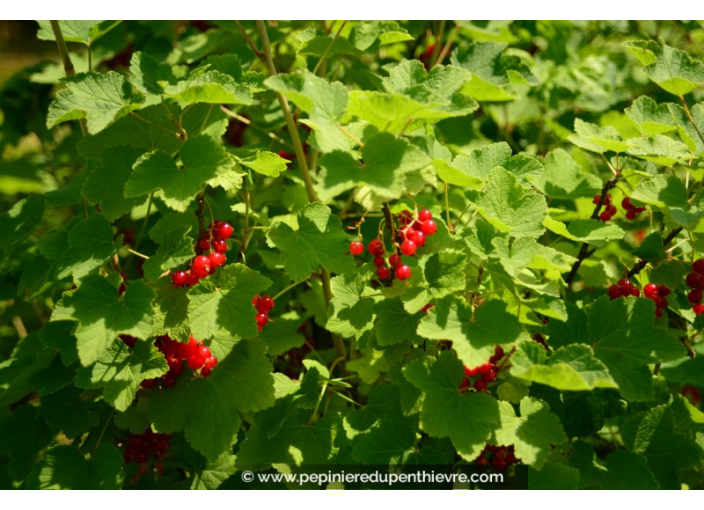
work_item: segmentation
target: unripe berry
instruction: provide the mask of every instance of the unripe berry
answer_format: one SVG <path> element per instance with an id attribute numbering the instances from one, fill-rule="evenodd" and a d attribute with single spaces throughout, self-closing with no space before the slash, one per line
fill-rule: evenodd
<path id="1" fill-rule="evenodd" d="M 350 244 L 349 249 L 350 253 L 354 256 L 357 256 L 363 253 L 364 249 L 364 246 L 362 242 L 358 241 L 352 241 Z"/>
<path id="2" fill-rule="evenodd" d="M 411 268 L 407 265 L 404 264 L 399 266 L 395 269 L 396 277 L 400 280 L 404 280 L 408 279 L 411 275 Z"/>

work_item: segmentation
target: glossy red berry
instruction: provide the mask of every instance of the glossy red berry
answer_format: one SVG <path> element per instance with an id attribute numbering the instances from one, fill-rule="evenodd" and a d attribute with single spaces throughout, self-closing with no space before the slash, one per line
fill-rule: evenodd
<path id="1" fill-rule="evenodd" d="M 617 285 L 611 285 L 608 290 L 608 294 L 610 298 L 612 300 L 623 296 L 621 287 Z"/>
<path id="2" fill-rule="evenodd" d="M 397 254 L 392 254 L 389 258 L 389 264 L 393 267 L 395 268 L 397 266 L 401 263 L 401 257 Z"/>
<path id="3" fill-rule="evenodd" d="M 437 224 L 432 220 L 428 220 L 422 224 L 422 232 L 427 236 L 434 235 L 437 231 Z"/>
<path id="4" fill-rule="evenodd" d="M 693 306 L 693 310 L 696 315 L 701 315 L 703 312 L 704 314 L 704 304 L 696 304 Z"/>
<path id="5" fill-rule="evenodd" d="M 379 256 L 375 256 L 373 260 L 373 265 L 377 267 L 381 267 L 386 265 L 386 262 L 383 256 L 377 255 Z"/>
<path id="6" fill-rule="evenodd" d="M 416 253 L 417 249 L 417 245 L 412 241 L 407 239 L 401 243 L 400 249 L 403 255 L 410 256 L 414 255 Z"/>
<path id="7" fill-rule="evenodd" d="M 626 197 L 622 200 L 621 205 L 625 210 L 630 210 L 635 208 L 631 202 L 629 197 Z"/>
<path id="8" fill-rule="evenodd" d="M 266 314 L 275 307 L 275 303 L 272 297 L 268 296 L 262 296 L 258 301 L 256 305 L 257 311 Z"/>
<path id="9" fill-rule="evenodd" d="M 482 379 L 478 379 L 474 384 L 474 388 L 478 391 L 484 391 L 486 388 L 486 382 Z"/>
<path id="10" fill-rule="evenodd" d="M 377 276 L 379 280 L 387 280 L 390 276 L 390 270 L 389 268 L 384 266 L 385 267 L 378 267 L 377 270 Z"/>
<path id="11" fill-rule="evenodd" d="M 646 285 L 643 289 L 645 297 L 651 299 L 658 295 L 658 289 L 657 285 L 651 283 Z"/>
<path id="12" fill-rule="evenodd" d="M 411 275 L 411 269 L 408 265 L 402 264 L 404 265 L 399 265 L 395 270 L 396 277 L 400 280 L 404 280 L 408 279 Z"/>
<path id="13" fill-rule="evenodd" d="M 177 271 L 171 274 L 172 283 L 178 287 L 180 287 L 186 285 L 188 281 L 188 276 L 185 271 L 180 270 L 182 271 Z"/>
<path id="14" fill-rule="evenodd" d="M 201 377 L 205 378 L 209 377 L 210 373 L 211 373 L 211 369 L 205 367 L 201 369 L 200 373 Z"/>
<path id="15" fill-rule="evenodd" d="M 691 288 L 697 290 L 704 290 L 704 274 L 694 272 L 687 274 L 686 281 L 687 285 Z"/>
<path id="16" fill-rule="evenodd" d="M 208 237 L 207 235 L 200 239 L 200 240 L 198 244 L 199 248 L 204 251 L 209 249 L 211 245 L 209 235 Z"/>
<path id="17" fill-rule="evenodd" d="M 701 303 L 702 299 L 702 292 L 698 290 L 693 290 L 689 292 L 687 296 L 688 300 L 691 304 L 696 304 Z"/>
<path id="18" fill-rule="evenodd" d="M 205 368 L 210 369 L 214 368 L 217 364 L 217 358 L 213 356 L 210 356 L 204 360 L 204 366 Z"/>
<path id="19" fill-rule="evenodd" d="M 191 269 L 192 273 L 199 277 L 199 279 L 204 278 L 209 275 L 212 266 L 209 257 L 201 255 L 194 258 Z"/>
<path id="20" fill-rule="evenodd" d="M 420 230 L 408 229 L 405 234 L 406 239 L 414 242 L 418 248 L 424 246 L 426 239 L 426 235 Z"/>
<path id="21" fill-rule="evenodd" d="M 364 246 L 362 242 L 358 241 L 352 241 L 349 247 L 349 251 L 353 256 L 357 256 L 363 253 L 364 251 Z"/>
<path id="22" fill-rule="evenodd" d="M 704 259 L 698 259 L 692 263 L 692 270 L 697 273 L 702 274 L 704 274 Z"/>
<path id="23" fill-rule="evenodd" d="M 422 209 L 418 214 L 418 220 L 422 222 L 426 222 L 427 221 L 432 220 L 432 214 L 429 210 L 425 209 Z"/>
<path id="24" fill-rule="evenodd" d="M 190 369 L 195 370 L 199 369 L 203 366 L 204 360 L 202 357 L 197 354 L 193 354 L 188 358 L 187 363 Z"/>
<path id="25" fill-rule="evenodd" d="M 209 253 L 209 257 L 211 264 L 212 268 L 217 268 L 225 265 L 227 259 L 225 254 L 217 251 Z"/>
<path id="26" fill-rule="evenodd" d="M 224 240 L 230 238 L 234 232 L 234 228 L 228 223 L 219 223 L 214 229 L 214 234 L 217 239 Z"/>
<path id="27" fill-rule="evenodd" d="M 378 239 L 375 239 L 370 242 L 368 246 L 368 250 L 371 254 L 376 256 L 384 254 L 385 250 L 383 243 Z"/>
<path id="28" fill-rule="evenodd" d="M 634 209 L 632 209 L 627 211 L 626 216 L 627 219 L 633 221 L 631 220 L 635 220 L 638 214 L 638 212 Z"/>
<path id="29" fill-rule="evenodd" d="M 226 252 L 228 250 L 228 246 L 225 240 L 216 239 L 218 240 L 213 240 L 212 244 L 212 248 L 216 251 L 222 253 Z"/>
<path id="30" fill-rule="evenodd" d="M 206 346 L 202 346 L 197 349 L 196 354 L 198 356 L 204 360 L 209 358 L 211 357 L 211 353 L 210 349 Z"/>
<path id="31" fill-rule="evenodd" d="M 256 316 L 256 322 L 260 331 L 262 330 L 264 326 L 268 323 L 269 319 L 267 314 L 262 313 L 258 313 Z"/>

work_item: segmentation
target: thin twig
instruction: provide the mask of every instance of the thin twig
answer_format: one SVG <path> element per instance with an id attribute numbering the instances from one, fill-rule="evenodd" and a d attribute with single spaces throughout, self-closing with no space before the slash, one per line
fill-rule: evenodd
<path id="1" fill-rule="evenodd" d="M 241 23 L 237 20 L 234 21 L 245 38 L 248 44 L 255 54 L 260 60 L 265 60 L 263 53 L 257 48 L 252 40 Z"/>
<path id="2" fill-rule="evenodd" d="M 62 60 L 66 76 L 71 77 L 75 76 L 75 68 L 71 60 L 62 32 L 59 22 L 52 19 L 50 22 Z M 80 128 L 84 137 L 87 133 L 86 119 L 79 119 Z"/>
<path id="3" fill-rule="evenodd" d="M 683 105 L 685 111 L 688 118 L 692 124 L 699 137 L 702 141 L 704 144 L 704 136 L 700 130 L 695 122 L 686 102 L 684 96 L 680 95 L 680 99 Z"/>
<path id="4" fill-rule="evenodd" d="M 341 32 L 345 26 L 348 20 L 344 20 L 331 41 L 321 56 L 312 73 L 312 74 L 316 75 L 321 65 L 324 61 L 335 43 L 339 37 Z"/>
<path id="5" fill-rule="evenodd" d="M 443 61 L 449 52 L 451 48 L 452 44 L 460 29 L 460 25 L 456 25 L 451 32 L 447 42 L 443 48 L 435 63 L 433 67 L 441 65 Z"/>
<path id="6" fill-rule="evenodd" d="M 663 247 L 667 247 L 677 236 L 682 231 L 682 227 L 677 227 L 670 232 L 663 240 Z M 647 261 L 641 259 L 627 274 L 629 278 L 631 278 L 639 273 L 647 266 Z"/>
<path id="7" fill-rule="evenodd" d="M 225 114 L 257 130 L 266 135 L 272 139 L 285 146 L 293 150 L 294 148 L 290 143 L 285 140 L 274 133 L 270 132 L 254 123 L 250 120 L 232 111 L 221 105 L 220 108 Z"/>

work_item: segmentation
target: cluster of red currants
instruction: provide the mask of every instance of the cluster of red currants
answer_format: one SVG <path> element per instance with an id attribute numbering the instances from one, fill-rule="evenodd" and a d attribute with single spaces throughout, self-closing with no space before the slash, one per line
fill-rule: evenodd
<path id="1" fill-rule="evenodd" d="M 177 378 L 185 371 L 184 363 L 193 371 L 200 370 L 200 376 L 205 378 L 209 376 L 212 369 L 218 364 L 218 359 L 213 355 L 208 347 L 204 345 L 202 341 L 196 341 L 191 333 L 188 343 L 181 342 L 172 339 L 167 335 L 158 337 L 155 344 L 166 360 L 169 367 L 168 372 L 160 378 L 143 380 L 140 385 L 146 389 L 154 388 L 160 383 L 165 387 L 173 387 L 176 383 Z"/>
<path id="2" fill-rule="evenodd" d="M 692 272 L 687 275 L 686 280 L 687 285 L 692 289 L 687 296 L 690 303 L 693 304 L 693 310 L 696 315 L 701 315 L 704 311 L 704 304 L 702 304 L 702 292 L 704 289 L 704 259 L 698 259 L 692 263 Z"/>
<path id="3" fill-rule="evenodd" d="M 626 218 L 629 220 L 635 220 L 636 218 L 641 212 L 645 211 L 646 207 L 645 206 L 641 207 L 637 207 L 632 204 L 629 197 L 625 197 L 621 203 L 622 207 L 626 210 Z"/>
<path id="4" fill-rule="evenodd" d="M 196 250 L 201 253 L 194 258 L 189 269 L 176 271 L 171 274 L 172 283 L 178 287 L 189 286 L 197 284 L 199 280 L 204 278 L 214 273 L 216 269 L 225 265 L 226 261 L 226 257 L 225 252 L 229 249 L 226 240 L 231 237 L 234 231 L 233 227 L 228 223 L 215 220 L 210 225 L 207 232 L 197 243 Z M 203 254 L 209 251 L 208 255 Z"/>
<path id="5" fill-rule="evenodd" d="M 634 286 L 630 280 L 626 279 L 620 279 L 617 283 L 610 286 L 608 290 L 608 294 L 611 300 L 613 300 L 622 297 L 626 297 L 631 296 L 636 297 L 640 297 L 640 290 Z"/>
<path id="6" fill-rule="evenodd" d="M 163 464 L 160 460 L 164 458 L 170 447 L 170 434 L 154 433 L 149 426 L 142 434 L 134 434 L 129 437 L 128 443 L 123 452 L 123 458 L 126 465 L 134 461 L 138 466 L 138 473 L 141 475 L 147 474 L 150 469 L 149 463 L 150 456 L 159 462 L 154 462 L 154 467 L 160 476 L 163 469 Z M 133 477 L 132 482 L 136 482 L 140 475 Z"/>
<path id="7" fill-rule="evenodd" d="M 487 384 L 495 380 L 498 374 L 499 370 L 498 362 L 503 358 L 504 354 L 503 348 L 497 345 L 495 348 L 495 352 L 490 358 L 488 362 L 474 368 L 464 367 L 465 377 L 459 387 L 460 390 L 466 389 L 472 387 L 477 391 L 485 391 Z M 469 378 L 479 376 L 473 383 Z"/>
<path id="8" fill-rule="evenodd" d="M 401 227 L 398 232 L 398 236 L 395 242 L 394 253 L 388 257 L 388 265 L 384 256 L 386 252 L 383 242 L 379 239 L 372 240 L 368 246 L 369 253 L 374 256 L 373 263 L 377 268 L 377 278 L 382 281 L 388 281 L 394 276 L 399 280 L 406 280 L 411 277 L 411 267 L 404 263 L 396 248 L 405 256 L 414 256 L 418 249 L 425 245 L 427 237 L 434 235 L 437 231 L 437 224 L 432 218 L 432 214 L 427 208 L 418 212 L 417 218 L 414 218 L 412 213 L 407 210 L 402 211 L 398 216 Z M 358 240 L 350 243 L 349 252 L 354 256 L 361 255 L 364 251 L 364 244 Z"/>
<path id="9" fill-rule="evenodd" d="M 600 213 L 599 217 L 601 221 L 606 222 L 610 220 L 617 212 L 617 208 L 612 204 L 611 194 L 607 193 L 603 204 L 604 210 Z M 598 194 L 594 197 L 593 202 L 594 204 L 598 204 L 601 198 L 601 194 Z"/>
<path id="10" fill-rule="evenodd" d="M 515 455 L 513 445 L 507 446 L 502 446 L 486 445 L 484 449 L 476 461 L 477 465 L 484 466 L 492 465 L 495 470 L 499 471 L 503 471 L 510 465 L 517 464 L 519 461 Z"/>
<path id="11" fill-rule="evenodd" d="M 252 300 L 252 304 L 257 310 L 256 320 L 259 332 L 261 332 L 264 327 L 269 321 L 269 312 L 274 308 L 275 304 L 273 298 L 269 296 L 255 296 Z"/>

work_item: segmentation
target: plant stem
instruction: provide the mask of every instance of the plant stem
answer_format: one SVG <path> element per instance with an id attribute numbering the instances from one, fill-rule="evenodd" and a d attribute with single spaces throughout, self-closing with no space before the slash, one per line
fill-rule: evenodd
<path id="1" fill-rule="evenodd" d="M 431 60 L 435 64 L 438 60 L 442 45 L 442 40 L 444 37 L 445 28 L 446 24 L 446 20 L 441 20 L 440 23 L 438 33 L 436 37 L 435 43 Z"/>
<path id="2" fill-rule="evenodd" d="M 301 171 L 309 201 L 314 202 L 318 200 L 317 196 L 314 190 L 301 140 L 287 100 L 281 93 L 276 92 L 276 96 L 284 115 L 288 130 L 292 140 L 297 159 L 298 164 Z M 272 59 L 271 52 L 271 48 L 264 21 L 258 20 L 256 22 L 258 31 L 263 44 L 265 61 L 270 76 L 276 76 L 277 72 Z"/>
<path id="3" fill-rule="evenodd" d="M 275 301 L 288 291 L 294 288 L 304 282 L 300 281 L 302 282 L 295 282 L 291 284 L 279 292 L 274 296 L 271 298 Z"/>
<path id="4" fill-rule="evenodd" d="M 390 233 L 391 237 L 392 246 L 394 247 L 394 253 L 397 253 L 397 249 L 395 239 L 396 241 L 396 237 L 395 226 L 391 212 L 387 201 L 383 205 L 383 211 L 386 222 L 386 225 Z"/>
<path id="5" fill-rule="evenodd" d="M 447 224 L 450 234 L 452 235 L 455 233 L 453 232 L 454 228 L 450 220 L 449 194 L 449 186 L 446 181 L 444 184 L 444 190 L 445 204 Z"/>
<path id="6" fill-rule="evenodd" d="M 198 219 L 199 231 L 198 239 L 200 239 L 204 236 L 205 232 L 204 219 L 204 212 L 205 200 L 202 192 L 196 195 L 196 201 L 198 209 L 197 208 L 196 214 Z"/>
<path id="7" fill-rule="evenodd" d="M 255 124 L 245 117 L 241 116 L 234 112 L 221 105 L 220 108 L 225 114 L 255 129 L 268 136 L 272 139 L 281 144 L 293 150 L 293 146 L 288 142 L 274 133 L 271 132 Z"/>
<path id="8" fill-rule="evenodd" d="M 130 115 L 160 130 L 170 134 L 174 136 L 179 139 L 184 138 L 181 134 L 171 131 L 145 118 L 134 112 L 129 112 L 129 116 Z"/>
<path id="9" fill-rule="evenodd" d="M 62 61 L 66 76 L 71 77 L 75 76 L 75 69 L 71 60 L 62 32 L 59 22 L 55 20 L 51 20 L 50 23 L 56 39 L 57 44 Z M 82 133 L 85 137 L 87 131 L 86 119 L 79 119 L 79 123 L 81 128 Z"/>
<path id="10" fill-rule="evenodd" d="M 239 29 L 245 38 L 248 44 L 255 54 L 260 60 L 264 60 L 265 58 L 261 51 L 257 48 L 252 40 L 239 20 L 235 20 L 235 24 L 236 23 Z"/>
<path id="11" fill-rule="evenodd" d="M 663 248 L 667 247 L 677 236 L 683 229 L 681 227 L 677 227 L 670 232 L 663 240 Z M 647 261 L 641 260 L 626 274 L 631 278 L 639 273 L 647 266 Z"/>
<path id="12" fill-rule="evenodd" d="M 108 426 L 113 417 L 115 411 L 112 409 L 109 416 L 108 417 L 104 426 L 103 427 L 96 443 L 96 445 L 90 457 L 94 457 L 100 445 L 105 433 Z"/>
<path id="13" fill-rule="evenodd" d="M 692 124 L 699 137 L 702 141 L 704 144 L 704 136 L 700 130 L 695 122 L 686 102 L 686 101 L 683 95 L 679 96 L 684 108 L 686 114 L 688 118 Z"/>
<path id="14" fill-rule="evenodd" d="M 312 73 L 312 74 L 316 75 L 318 71 L 322 64 L 325 60 L 328 54 L 339 37 L 341 32 L 345 26 L 348 20 L 344 20 L 331 41 L 328 45 L 324 52 L 321 56 Z"/>
<path id="15" fill-rule="evenodd" d="M 308 198 L 311 203 L 318 201 L 318 198 L 314 190 L 301 140 L 287 100 L 281 93 L 276 92 L 276 96 L 284 115 L 288 130 L 292 140 L 297 160 L 305 185 Z M 268 71 L 271 76 L 278 75 L 272 59 L 270 42 L 268 36 L 265 23 L 261 20 L 257 20 L 256 24 L 259 35 L 262 42 L 265 61 Z M 328 271 L 323 267 L 321 267 L 321 275 L 326 306 L 329 306 L 332 296 L 330 285 L 330 276 Z M 342 338 L 337 335 L 333 335 L 333 340 L 338 357 L 345 358 L 345 348 Z"/>
<path id="16" fill-rule="evenodd" d="M 453 29 L 448 38 L 447 42 L 443 48 L 433 66 L 433 67 L 441 65 L 444 59 L 448 54 L 454 40 L 460 29 L 460 25 L 454 25 Z"/>

